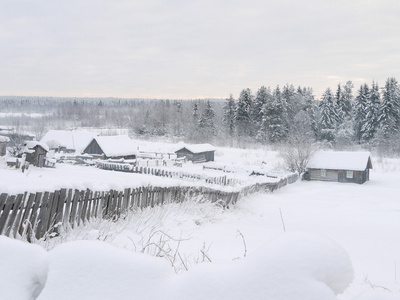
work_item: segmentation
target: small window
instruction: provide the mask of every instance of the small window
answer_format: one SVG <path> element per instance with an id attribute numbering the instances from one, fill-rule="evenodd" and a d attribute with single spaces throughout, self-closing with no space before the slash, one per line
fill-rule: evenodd
<path id="1" fill-rule="evenodd" d="M 326 177 L 326 170 L 325 169 L 321 169 L 321 175 L 322 177 Z"/>
<path id="2" fill-rule="evenodd" d="M 353 171 L 348 171 L 350 170 L 346 171 L 346 178 L 353 178 Z"/>

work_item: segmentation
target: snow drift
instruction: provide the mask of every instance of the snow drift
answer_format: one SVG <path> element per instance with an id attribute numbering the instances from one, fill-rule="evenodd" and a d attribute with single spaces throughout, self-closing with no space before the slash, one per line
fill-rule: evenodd
<path id="1" fill-rule="evenodd" d="M 226 264 L 203 263 L 180 275 L 175 275 L 166 260 L 124 250 L 99 241 L 78 241 L 66 243 L 56 247 L 48 253 L 38 247 L 2 237 L 0 241 L 0 250 L 3 256 L 0 266 L 1 281 L 4 287 L 1 295 L 2 299 L 35 299 L 40 291 L 39 300 L 55 299 L 97 299 L 171 299 L 262 299 L 287 300 L 300 299 L 305 300 L 336 299 L 337 294 L 343 292 L 353 279 L 353 269 L 347 253 L 333 241 L 315 234 L 307 233 L 287 233 L 278 237 L 246 258 Z"/>

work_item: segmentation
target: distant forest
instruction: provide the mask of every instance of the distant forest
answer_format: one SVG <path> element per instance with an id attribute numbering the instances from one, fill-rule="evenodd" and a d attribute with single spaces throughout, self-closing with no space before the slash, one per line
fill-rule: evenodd
<path id="1" fill-rule="evenodd" d="M 375 150 L 387 155 L 400 155 L 400 86 L 395 78 L 388 78 L 383 87 L 374 82 L 370 84 L 366 83 L 355 89 L 351 80 L 332 89 L 328 87 L 320 100 L 316 101 L 311 88 L 296 87 L 288 84 L 282 87 L 277 86 L 273 89 L 263 86 L 256 91 L 245 88 L 237 95 L 231 95 L 225 99 L 170 100 L 166 99 L 73 98 L 6 96 L 0 97 L 0 127 L 8 126 L 17 131 L 34 133 L 39 140 L 48 129 L 78 129 L 84 127 L 111 128 L 128 128 L 132 138 L 158 138 L 195 143 L 212 143 L 216 145 L 245 147 L 250 144 L 277 146 L 307 143 L 340 150 L 359 148 Z"/>

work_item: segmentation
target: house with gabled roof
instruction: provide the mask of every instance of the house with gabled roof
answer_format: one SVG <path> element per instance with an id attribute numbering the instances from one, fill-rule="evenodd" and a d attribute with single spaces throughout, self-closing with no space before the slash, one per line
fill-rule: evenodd
<path id="1" fill-rule="evenodd" d="M 321 151 L 314 153 L 307 165 L 307 171 L 304 179 L 313 180 L 345 182 L 349 182 L 362 184 L 369 180 L 369 170 L 372 169 L 372 164 L 369 152 L 357 152 L 335 151 Z"/>
<path id="2" fill-rule="evenodd" d="M 80 153 L 89 143 L 94 138 L 99 135 L 96 133 L 87 131 L 71 130 L 49 130 L 43 137 L 40 142 L 47 144 L 51 150 L 55 150 L 56 152 L 75 153 Z"/>
<path id="3" fill-rule="evenodd" d="M 181 158 L 185 157 L 186 159 L 196 163 L 197 162 L 201 162 L 214 161 L 214 153 L 216 150 L 212 145 L 208 144 L 183 144 L 183 145 L 179 147 L 180 148 L 174 152 L 177 154 L 177 158 Z"/>
<path id="4" fill-rule="evenodd" d="M 85 153 L 97 157 L 107 159 L 122 159 L 120 158 L 129 159 L 135 159 L 137 156 L 137 145 L 126 135 L 119 135 L 115 136 L 100 136 L 93 138 L 87 146 L 83 149 L 83 153 Z"/>

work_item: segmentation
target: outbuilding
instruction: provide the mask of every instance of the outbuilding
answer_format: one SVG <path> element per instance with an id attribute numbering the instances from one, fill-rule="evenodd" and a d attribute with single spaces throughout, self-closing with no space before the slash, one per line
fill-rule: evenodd
<path id="1" fill-rule="evenodd" d="M 119 135 L 115 136 L 99 136 L 95 138 L 84 148 L 83 153 L 86 153 L 95 157 L 100 157 L 104 159 L 136 159 L 137 154 L 136 145 L 128 136 L 124 135 Z"/>
<path id="2" fill-rule="evenodd" d="M 186 157 L 186 159 L 196 163 L 197 162 L 201 162 L 214 161 L 214 153 L 216 150 L 212 145 L 208 144 L 195 144 L 191 145 L 184 145 L 174 152 L 177 154 L 177 158 L 181 158 Z"/>
<path id="3" fill-rule="evenodd" d="M 91 132 L 87 131 L 71 130 L 49 130 L 43 137 L 40 141 L 48 145 L 50 150 L 55 150 L 55 152 L 76 153 L 80 154 L 81 152 L 98 134 Z"/>
<path id="4" fill-rule="evenodd" d="M 36 141 L 29 141 L 25 143 L 25 146 L 23 151 L 26 156 L 26 157 L 25 161 L 28 162 L 33 165 L 41 168 L 45 166 L 46 156 L 49 149 L 47 145 L 43 143 Z"/>
<path id="5" fill-rule="evenodd" d="M 314 153 L 307 165 L 307 171 L 305 175 L 305 179 L 312 180 L 346 182 L 362 184 L 369 180 L 369 170 L 372 169 L 372 164 L 369 152 L 356 152 L 334 151 L 321 151 Z"/>

